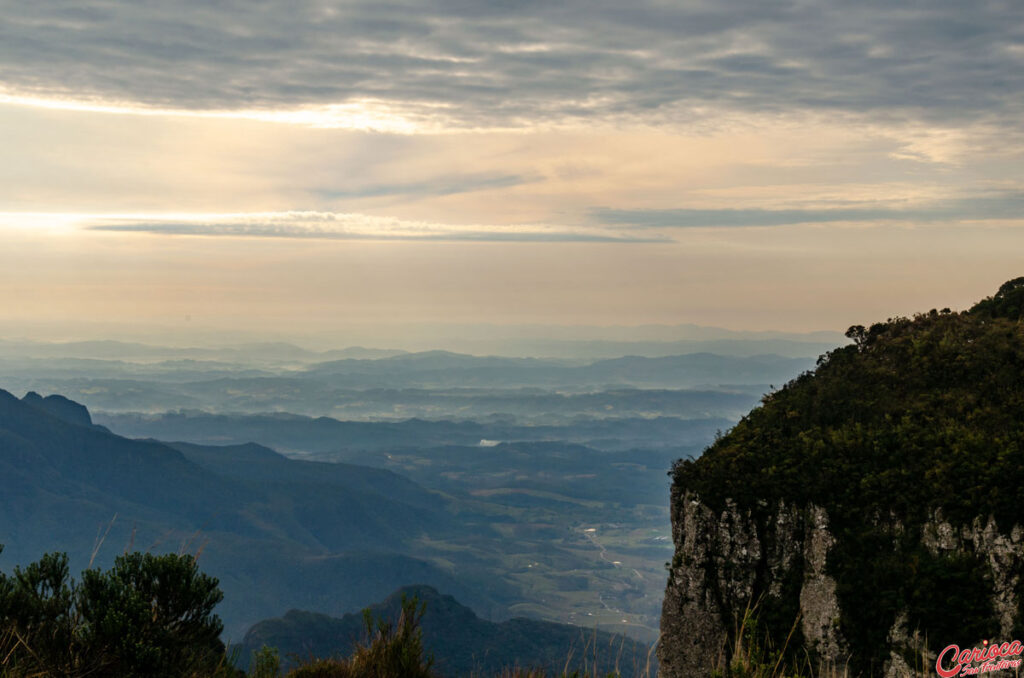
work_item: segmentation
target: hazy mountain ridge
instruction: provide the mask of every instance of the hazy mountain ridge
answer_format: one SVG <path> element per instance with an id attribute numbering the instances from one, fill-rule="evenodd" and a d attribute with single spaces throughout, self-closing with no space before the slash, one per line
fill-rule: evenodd
<path id="1" fill-rule="evenodd" d="M 77 359 L 91 360 L 140 361 L 145 363 L 187 360 L 234 363 L 251 362 L 290 363 L 349 358 L 370 359 L 390 357 L 404 353 L 400 350 L 369 348 L 358 346 L 321 351 L 311 350 L 286 342 L 257 342 L 232 346 L 164 346 L 156 344 L 110 340 L 65 341 L 56 342 L 0 339 L 0 357 Z"/>
<path id="2" fill-rule="evenodd" d="M 255 440 L 293 454 L 310 453 L 327 453 L 344 450 L 376 450 L 407 447 L 470 446 L 489 441 L 561 441 L 618 449 L 638 447 L 675 447 L 699 444 L 733 423 L 729 418 L 708 416 L 695 419 L 673 417 L 633 418 L 581 418 L 567 424 L 526 426 L 500 420 L 492 422 L 439 420 L 433 421 L 416 419 L 379 422 L 343 421 L 327 417 L 315 418 L 289 414 L 239 415 L 218 415 L 199 412 L 183 412 L 155 415 L 117 414 L 97 414 L 96 419 L 112 429 L 134 437 L 177 438 L 190 442 L 212 445 L 239 444 Z"/>
<path id="3" fill-rule="evenodd" d="M 305 369 L 304 374 L 339 387 L 371 386 L 382 387 L 398 385 L 408 387 L 497 387 L 508 388 L 532 386 L 589 388 L 615 386 L 634 386 L 680 388 L 709 384 L 728 385 L 782 381 L 814 364 L 812 358 L 789 358 L 765 354 L 742 357 L 700 353 L 654 358 L 628 356 L 573 365 L 563 361 L 469 356 L 440 352 L 406 355 L 372 361 L 350 360 L 313 365 Z"/>
<path id="4" fill-rule="evenodd" d="M 422 326 L 410 327 L 388 333 L 389 343 L 401 336 L 403 345 L 390 348 L 366 348 L 380 345 L 380 337 L 361 336 L 314 338 L 296 343 L 287 340 L 269 341 L 260 339 L 184 333 L 170 328 L 134 341 L 100 339 L 50 341 L 35 339 L 0 339 L 0 357 L 84 358 L 149 361 L 183 359 L 280 363 L 317 362 L 348 358 L 365 359 L 444 350 L 480 356 L 537 357 L 577 360 L 596 360 L 627 355 L 658 357 L 704 351 L 737 356 L 772 353 L 793 357 L 812 357 L 848 341 L 838 332 L 739 331 L 707 326 L 682 324 L 630 326 L 476 325 Z M 122 327 L 113 336 L 133 336 Z M 174 345 L 160 345 L 169 337 L 173 337 Z M 347 348 L 333 348 L 341 341 Z"/>
<path id="5" fill-rule="evenodd" d="M 223 360 L 186 356 L 150 361 L 134 361 L 124 354 L 101 358 L 72 355 L 66 356 L 0 355 L 0 368 L 11 376 L 66 377 L 90 375 L 95 378 L 141 378 L 179 382 L 210 372 L 218 376 L 233 374 L 240 377 L 291 377 L 324 379 L 337 386 L 345 386 L 345 381 L 373 375 L 381 379 L 400 377 L 424 381 L 441 379 L 446 372 L 483 381 L 503 376 L 512 380 L 488 384 L 494 387 L 510 388 L 520 385 L 601 385 L 601 379 L 614 379 L 623 384 L 641 384 L 669 378 L 676 388 L 701 383 L 763 383 L 765 378 L 750 378 L 756 374 L 772 374 L 773 370 L 792 368 L 815 358 L 817 353 L 791 357 L 762 350 L 748 355 L 731 355 L 709 351 L 690 352 L 656 356 L 619 354 L 612 358 L 588 359 L 483 356 L 437 351 L 299 363 L 268 364 L 255 360 Z M 407 381 L 405 386 L 414 386 L 416 381 Z M 736 371 L 745 375 L 737 380 Z M 457 379 L 449 385 L 460 386 Z"/>
<path id="6" fill-rule="evenodd" d="M 20 383 L 70 387 L 76 398 L 82 393 L 98 413 L 121 414 L 134 412 L 154 414 L 182 410 L 201 410 L 208 413 L 253 415 L 278 412 L 350 420 L 452 419 L 485 421 L 495 417 L 510 416 L 522 423 L 560 424 L 579 416 L 604 417 L 639 417 L 672 416 L 688 418 L 726 415 L 737 419 L 769 389 L 769 383 L 700 389 L 666 389 L 626 387 L 598 390 L 519 388 L 498 389 L 453 387 L 447 388 L 335 388 L 313 380 L 274 378 L 242 379 L 228 377 L 179 386 L 122 380 L 26 380 Z"/>
<path id="7" fill-rule="evenodd" d="M 287 412 L 352 420 L 449 419 L 481 419 L 508 414 L 526 423 L 561 423 L 577 416 L 605 417 L 718 416 L 738 417 L 773 384 L 781 383 L 813 365 L 812 358 L 786 358 L 778 355 L 728 356 L 706 353 L 649 358 L 631 355 L 607 360 L 563 360 L 477 356 L 436 351 L 367 359 L 358 358 L 303 364 L 231 363 L 185 359 L 151 363 L 73 358 L 0 359 L 0 377 L 9 388 L 68 394 L 97 412 L 163 412 L 184 409 L 221 413 Z M 663 392 L 659 402 L 642 393 L 650 391 Z M 594 399 L 606 400 L 596 410 Z"/>

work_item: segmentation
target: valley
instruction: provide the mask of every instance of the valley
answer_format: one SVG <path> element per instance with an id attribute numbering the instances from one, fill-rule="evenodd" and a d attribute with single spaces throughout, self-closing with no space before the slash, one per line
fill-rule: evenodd
<path id="1" fill-rule="evenodd" d="M 625 634 L 647 644 L 657 639 L 666 565 L 673 555 L 668 515 L 669 470 L 677 459 L 692 457 L 748 410 L 766 390 L 812 364 L 812 357 L 694 354 L 656 358 L 542 359 L 482 357 L 437 351 L 423 353 L 353 350 L 330 362 L 276 345 L 228 354 L 137 346 L 118 359 L 105 343 L 74 347 L 34 346 L 19 358 L 0 350 L 3 383 L 65 396 L 89 409 L 56 411 L 56 398 L 9 399 L 11 408 L 64 419 L 57 426 L 40 423 L 33 446 L 57 452 L 54 435 L 86 440 L 90 469 L 110 465 L 110 448 L 154 449 L 178 464 L 186 476 L 151 469 L 145 455 L 133 488 L 119 472 L 108 479 L 71 478 L 58 464 L 49 471 L 70 487 L 59 499 L 32 481 L 8 489 L 8 498 L 31 492 L 41 499 L 32 515 L 21 514 L 21 528 L 0 536 L 7 561 L 21 562 L 45 550 L 68 550 L 76 567 L 107 562 L 126 547 L 201 553 L 203 566 L 220 579 L 227 595 L 221 610 L 228 638 L 240 639 L 251 624 L 293 608 L 339 616 L 380 600 L 402 585 L 425 584 L 454 595 L 487 621 L 524 617 Z M 153 498 L 176 495 L 179 505 L 153 503 Z M 15 503 L 6 503 L 7 525 L 17 515 Z"/>

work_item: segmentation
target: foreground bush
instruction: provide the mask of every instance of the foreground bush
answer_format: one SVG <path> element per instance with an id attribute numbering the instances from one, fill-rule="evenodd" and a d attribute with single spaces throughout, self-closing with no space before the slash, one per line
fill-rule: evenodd
<path id="1" fill-rule="evenodd" d="M 432 671 L 433 659 L 424 653 L 420 623 L 426 607 L 415 598 L 402 597 L 401 610 L 397 620 L 393 623 L 383 619 L 375 619 L 368 609 L 364 611 L 366 641 L 357 645 L 350 657 L 342 659 L 312 659 L 302 663 L 287 674 L 289 678 L 436 678 Z M 256 655 L 252 675 L 261 678 L 269 678 L 273 673 L 267 668 L 277 661 L 276 653 L 265 648 L 263 652 Z"/>
<path id="2" fill-rule="evenodd" d="M 201 573 L 191 556 L 131 553 L 117 558 L 112 570 L 85 570 L 79 583 L 70 578 L 67 555 L 50 553 L 24 568 L 16 567 L 11 577 L 0 572 L 0 677 L 45 676 L 64 678 L 145 676 L 155 678 L 234 675 L 225 659 L 225 648 L 219 637 L 224 627 L 212 609 L 223 599 L 217 580 Z"/>
<path id="3" fill-rule="evenodd" d="M 232 667 L 219 638 L 224 626 L 212 610 L 223 599 L 217 580 L 200 572 L 192 556 L 132 553 L 117 558 L 111 570 L 86 569 L 78 583 L 71 578 L 66 554 L 49 554 L 8 576 L 0 571 L 0 678 L 242 678 L 243 674 Z M 433 658 L 424 652 L 421 625 L 425 607 L 416 597 L 404 598 L 396 620 L 376 619 L 369 610 L 363 611 L 366 637 L 347 658 L 308 659 L 286 673 L 287 678 L 440 678 L 433 668 Z M 253 657 L 250 678 L 282 678 L 281 658 L 275 649 L 264 648 Z M 509 668 L 493 678 L 547 678 L 550 674 L 538 670 Z M 556 674 L 565 678 L 606 678 L 595 671 L 586 673 Z"/>

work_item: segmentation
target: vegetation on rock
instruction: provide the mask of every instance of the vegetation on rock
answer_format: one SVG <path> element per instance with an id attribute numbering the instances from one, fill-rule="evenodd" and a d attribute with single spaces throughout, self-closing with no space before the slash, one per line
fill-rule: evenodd
<path id="1" fill-rule="evenodd" d="M 988 638 L 1000 628 L 990 602 L 991 585 L 986 565 L 974 552 L 937 554 L 922 544 L 921 529 L 936 514 L 961 527 L 993 517 L 1002 532 L 1024 522 L 1024 329 L 1024 277 L 1004 284 L 997 294 L 958 314 L 945 309 L 848 330 L 852 343 L 825 354 L 815 368 L 768 395 L 726 435 L 717 439 L 699 459 L 678 461 L 673 471 L 676 488 L 695 493 L 704 503 L 721 512 L 730 501 L 763 524 L 780 503 L 805 508 L 812 504 L 826 508 L 836 542 L 828 563 L 843 612 L 839 630 L 850 645 L 854 669 L 876 673 L 888 654 L 887 636 L 899 611 L 906 612 L 908 629 L 926 631 L 932 645 L 958 638 Z M 761 617 L 776 638 L 786 638 L 799 605 L 792 595 L 780 600 L 765 599 Z M 799 636 L 790 646 L 801 647 Z"/>

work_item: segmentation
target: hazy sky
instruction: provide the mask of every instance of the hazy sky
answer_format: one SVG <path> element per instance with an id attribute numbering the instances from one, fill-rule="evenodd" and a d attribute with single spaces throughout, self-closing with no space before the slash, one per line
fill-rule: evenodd
<path id="1" fill-rule="evenodd" d="M 101 326 L 251 330 L 279 337 L 379 325 L 386 344 L 388 328 L 405 322 L 598 324 L 693 323 L 743 329 L 830 330 L 938 306 L 964 307 L 1024 271 L 1024 2 L 819 2 L 760 0 L 689 2 L 422 2 L 41 0 L 0 2 L 0 335 L 86 336 Z"/>

